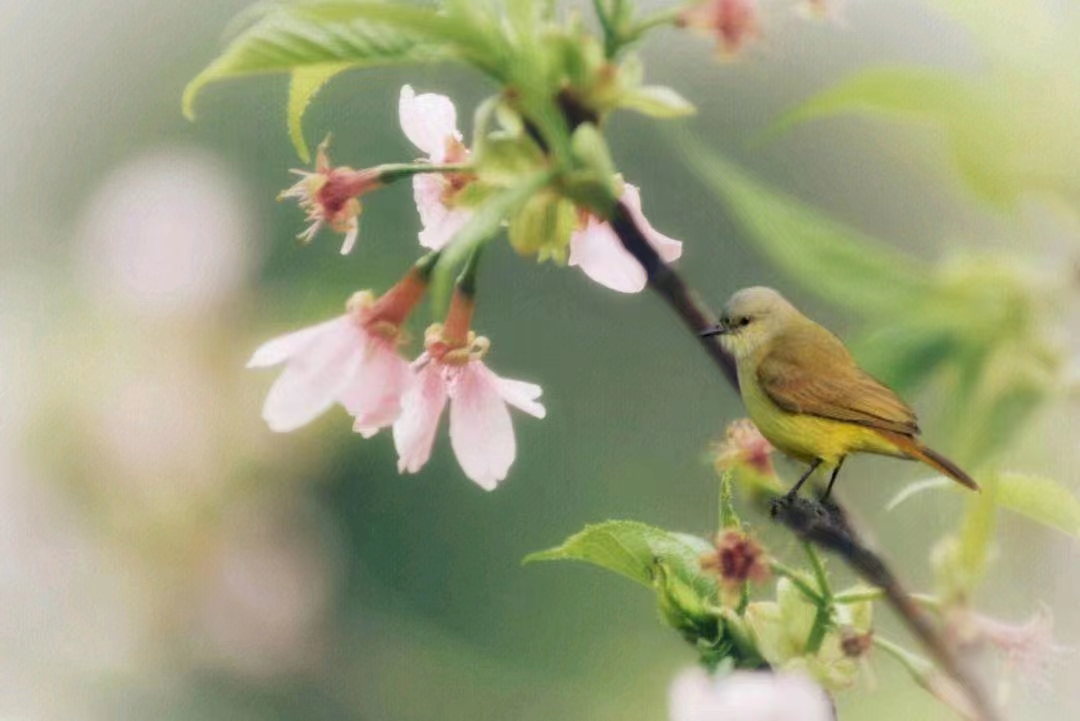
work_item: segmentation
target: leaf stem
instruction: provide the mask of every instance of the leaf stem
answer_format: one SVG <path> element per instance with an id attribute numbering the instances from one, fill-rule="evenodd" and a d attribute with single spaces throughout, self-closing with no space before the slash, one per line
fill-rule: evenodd
<path id="1" fill-rule="evenodd" d="M 441 164 L 437 165 L 424 163 L 400 163 L 398 164 L 384 164 L 376 167 L 380 181 L 386 184 L 421 174 L 438 173 L 471 173 L 475 168 L 469 164 Z"/>
<path id="2" fill-rule="evenodd" d="M 786 578 L 810 601 L 816 606 L 820 606 L 824 601 L 823 597 L 809 584 L 802 577 L 798 571 L 777 560 L 771 560 L 770 565 L 772 572 L 778 576 Z"/>

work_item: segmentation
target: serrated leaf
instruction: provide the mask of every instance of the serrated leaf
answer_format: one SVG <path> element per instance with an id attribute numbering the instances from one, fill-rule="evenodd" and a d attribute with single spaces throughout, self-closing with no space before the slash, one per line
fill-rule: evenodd
<path id="1" fill-rule="evenodd" d="M 1000 474 L 995 499 L 998 505 L 1018 513 L 1043 525 L 1057 529 L 1073 536 L 1080 537 L 1080 500 L 1064 485 L 1052 479 L 1024 473 L 1006 472 Z"/>
<path id="2" fill-rule="evenodd" d="M 210 83 L 232 78 L 264 73 L 290 72 L 298 68 L 338 64 L 356 67 L 431 62 L 445 58 L 448 53 L 437 42 L 411 31 L 401 29 L 386 21 L 355 17 L 335 21 L 310 15 L 308 6 L 300 4 L 294 6 L 275 6 L 231 41 L 222 54 L 192 80 L 185 89 L 182 102 L 184 114 L 190 119 L 194 117 L 193 103 L 200 90 Z"/>
<path id="3" fill-rule="evenodd" d="M 310 152 L 304 137 L 302 126 L 302 119 L 313 98 L 332 77 L 351 67 L 349 63 L 330 64 L 307 66 L 293 70 L 290 79 L 289 97 L 287 105 L 287 125 L 291 141 L 301 160 L 306 164 L 310 162 Z"/>
<path id="4" fill-rule="evenodd" d="M 700 570 L 700 556 L 713 548 L 706 540 L 683 534 L 675 533 L 634 521 L 609 521 L 604 523 L 588 526 L 582 531 L 570 537 L 561 546 L 531 554 L 524 559 L 524 563 L 557 560 L 574 560 L 587 562 L 615 572 L 649 588 L 653 588 L 657 561 L 661 562 L 670 573 L 694 587 L 699 594 L 715 594 L 715 581 Z"/>
<path id="5" fill-rule="evenodd" d="M 620 99 L 620 106 L 654 118 L 673 118 L 684 117 L 696 113 L 696 107 L 672 88 L 665 86 L 639 86 L 624 93 Z"/>
<path id="6" fill-rule="evenodd" d="M 798 200 L 770 188 L 727 161 L 695 139 L 681 133 L 677 138 L 685 160 L 698 177 L 722 200 L 749 240 L 778 267 L 825 299 L 868 313 L 895 314 L 897 308 L 904 308 L 925 298 L 933 290 L 928 269 L 875 239 L 832 219 Z"/>

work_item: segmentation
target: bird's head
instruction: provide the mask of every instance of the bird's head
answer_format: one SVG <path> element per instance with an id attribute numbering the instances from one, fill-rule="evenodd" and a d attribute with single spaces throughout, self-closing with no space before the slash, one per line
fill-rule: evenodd
<path id="1" fill-rule="evenodd" d="M 778 333 L 790 319 L 798 316 L 798 311 L 778 292 L 770 288 L 758 286 L 743 289 L 732 295 L 725 305 L 717 327 L 701 334 L 707 336 L 718 335 L 724 348 L 738 359 L 751 356 Z"/>

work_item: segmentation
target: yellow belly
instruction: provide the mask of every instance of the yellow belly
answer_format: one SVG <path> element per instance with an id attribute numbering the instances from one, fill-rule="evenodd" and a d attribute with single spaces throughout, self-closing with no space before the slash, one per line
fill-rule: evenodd
<path id="1" fill-rule="evenodd" d="M 778 449 L 788 455 L 809 463 L 820 458 L 828 468 L 837 465 L 844 456 L 857 451 L 887 455 L 902 455 L 895 445 L 868 427 L 811 415 L 792 413 L 778 407 L 761 389 L 752 376 L 745 383 L 740 379 L 741 392 L 748 414 L 765 438 Z"/>

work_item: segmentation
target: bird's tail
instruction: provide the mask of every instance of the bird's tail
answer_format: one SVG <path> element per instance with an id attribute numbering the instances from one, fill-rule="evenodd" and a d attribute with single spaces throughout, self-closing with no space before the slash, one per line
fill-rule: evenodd
<path id="1" fill-rule="evenodd" d="M 912 459 L 922 462 L 972 490 L 979 491 L 979 486 L 975 480 L 955 463 L 922 443 L 919 439 L 909 436 L 897 434 L 890 434 L 891 438 L 903 453 Z"/>

